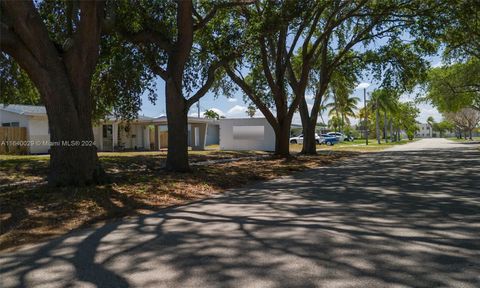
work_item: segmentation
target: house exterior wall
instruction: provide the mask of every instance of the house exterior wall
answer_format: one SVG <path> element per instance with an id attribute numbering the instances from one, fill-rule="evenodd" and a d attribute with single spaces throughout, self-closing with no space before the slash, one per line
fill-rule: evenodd
<path id="1" fill-rule="evenodd" d="M 102 125 L 97 125 L 93 127 L 94 142 L 96 147 L 98 151 L 102 151 L 103 150 L 102 133 Z"/>
<path id="2" fill-rule="evenodd" d="M 20 127 L 25 127 L 27 131 L 27 141 L 31 141 L 33 143 L 28 148 L 28 152 L 32 154 L 39 154 L 48 153 L 50 148 L 50 134 L 47 116 L 42 114 L 38 116 L 26 115 L 20 113 L 16 113 L 0 109 L 0 124 L 7 123 L 18 122 Z M 126 134 L 122 135 L 124 138 L 125 149 L 129 149 L 150 150 L 150 145 L 149 124 L 139 123 L 132 123 L 130 131 Z M 119 132 L 119 122 L 112 121 L 108 121 L 105 123 L 100 123 L 93 126 L 93 131 L 94 141 L 98 151 L 104 151 L 103 138 L 103 125 L 105 124 L 112 125 L 112 140 L 114 148 L 118 148 L 119 143 L 118 138 Z M 135 138 L 131 136 L 135 134 Z"/>
<path id="3" fill-rule="evenodd" d="M 119 141 L 120 141 L 119 145 L 122 145 L 126 149 L 135 149 L 142 150 L 149 149 L 149 145 L 145 145 L 146 141 L 145 140 L 145 134 L 148 133 L 148 126 L 140 124 L 130 124 L 130 128 L 127 132 L 125 129 L 125 126 L 119 126 Z"/>
<path id="4" fill-rule="evenodd" d="M 48 144 L 50 140 L 48 121 L 47 117 L 36 117 L 0 110 L 0 122 L 1 124 L 5 123 L 18 122 L 20 127 L 25 127 L 27 130 L 27 141 L 32 141 L 28 148 L 28 152 L 34 154 L 48 153 L 50 147 Z"/>
<path id="5" fill-rule="evenodd" d="M 265 118 L 246 118 L 242 119 L 219 119 L 220 127 L 219 133 L 220 137 L 220 150 L 255 150 L 274 151 L 275 147 L 275 135 L 273 129 Z M 260 136 L 259 132 L 259 128 L 263 126 L 263 137 Z M 251 134 L 248 133 L 250 130 Z"/>
<path id="6" fill-rule="evenodd" d="M 26 127 L 28 131 L 28 126 L 29 116 L 10 112 L 8 111 L 0 110 L 0 124 L 14 122 L 19 122 L 19 127 Z"/>
<path id="7" fill-rule="evenodd" d="M 33 154 L 41 154 L 48 153 L 50 148 L 49 142 L 50 140 L 49 126 L 48 121 L 46 117 L 29 117 L 29 122 L 27 130 L 27 135 L 28 133 L 29 140 L 34 142 L 34 144 L 30 146 L 29 152 Z"/>
<path id="8" fill-rule="evenodd" d="M 425 123 L 419 123 L 421 124 L 417 124 L 419 130 L 416 132 L 415 137 L 422 138 L 430 138 L 432 137 L 432 133 L 430 125 Z"/>
<path id="9" fill-rule="evenodd" d="M 217 124 L 208 124 L 207 126 L 206 145 L 214 145 L 219 144 L 219 134 L 220 126 Z"/>

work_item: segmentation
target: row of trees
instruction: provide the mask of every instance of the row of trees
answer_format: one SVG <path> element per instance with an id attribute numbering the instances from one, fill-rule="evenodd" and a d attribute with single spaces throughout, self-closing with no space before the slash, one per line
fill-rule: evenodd
<path id="1" fill-rule="evenodd" d="M 366 108 L 361 108 L 358 115 L 361 120 L 357 126 L 362 130 L 369 129 L 369 135 L 374 135 L 379 145 L 383 139 L 386 142 L 400 141 L 400 134 L 403 130 L 409 139 L 413 139 L 418 128 L 416 119 L 419 115 L 420 111 L 416 106 L 414 102 L 401 102 L 399 99 L 400 93 L 393 89 L 388 89 L 382 88 L 374 91 L 371 95 L 371 99 Z"/>
<path id="2" fill-rule="evenodd" d="M 435 68 L 430 70 L 427 80 L 426 85 L 427 94 L 423 99 L 433 104 L 443 115 L 444 120 L 439 123 L 432 122 L 431 127 L 438 131 L 442 134 L 446 130 L 454 130 L 459 137 L 463 134 L 465 138 L 469 137 L 471 140 L 473 130 L 477 127 L 480 121 L 480 59 L 473 55 L 464 61 L 460 61 L 453 64 Z"/>
<path id="3" fill-rule="evenodd" d="M 385 86 L 407 91 L 426 71 L 427 65 L 422 56 L 436 52 L 436 42 L 445 41 L 443 28 L 460 2 L 438 3 L 411 0 L 357 1 L 316 0 L 276 1 L 233 0 L 229 1 L 129 1 L 24 1 L 0 0 L 1 31 L 0 46 L 2 54 L 1 81 L 4 86 L 28 90 L 28 85 L 36 87 L 41 103 L 46 106 L 53 141 L 93 141 L 92 120 L 112 112 L 128 119 L 139 113 L 142 93 L 148 93 L 153 102 L 156 98 L 154 78 L 164 79 L 169 143 L 166 168 L 173 171 L 188 171 L 187 116 L 190 107 L 210 90 L 227 96 L 239 90 L 244 94 L 251 113 L 257 108 L 266 117 L 276 134 L 276 155 L 289 155 L 289 135 L 292 118 L 296 111 L 300 111 L 304 135 L 303 154 L 316 154 L 314 135 L 320 109 L 329 90 L 337 101 L 343 101 L 342 96 L 359 74 L 367 69 Z M 101 182 L 104 174 L 99 164 L 94 146 L 80 147 L 61 145 L 52 147 L 49 180 L 52 185 L 79 185 Z M 23 94 L 2 88 L 2 101 L 18 100 Z M 313 105 L 307 105 L 305 93 L 313 93 Z M 347 117 L 347 108 L 338 113 Z"/>
<path id="4" fill-rule="evenodd" d="M 443 46 L 443 66 L 430 69 L 425 83 L 426 96 L 421 99 L 433 104 L 442 114 L 444 119 L 438 123 L 431 121 L 431 127 L 441 135 L 446 131 L 454 130 L 458 136 L 472 139 L 472 131 L 480 124 L 480 27 L 478 23 L 478 14 L 480 10 L 480 2 L 471 0 L 464 1 L 452 1 L 451 5 L 457 9 L 449 9 L 439 15 L 439 21 L 450 20 L 449 25 L 435 25 L 435 29 L 428 32 L 432 37 L 439 39 Z"/>

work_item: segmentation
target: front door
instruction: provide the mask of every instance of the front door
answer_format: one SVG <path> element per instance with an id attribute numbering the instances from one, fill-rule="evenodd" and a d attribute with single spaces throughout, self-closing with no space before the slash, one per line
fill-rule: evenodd
<path id="1" fill-rule="evenodd" d="M 103 125 L 103 150 L 106 151 L 113 151 L 113 126 L 111 125 Z"/>

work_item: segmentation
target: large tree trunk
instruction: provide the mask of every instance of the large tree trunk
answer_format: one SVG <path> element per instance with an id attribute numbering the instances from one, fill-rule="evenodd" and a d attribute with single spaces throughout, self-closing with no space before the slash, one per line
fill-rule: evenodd
<path id="1" fill-rule="evenodd" d="M 303 133 L 304 133 L 304 143 L 302 153 L 306 155 L 315 155 L 316 153 L 316 147 L 317 143 L 315 137 L 315 125 L 312 125 L 312 121 L 308 121 L 306 125 L 305 126 Z"/>
<path id="2" fill-rule="evenodd" d="M 93 101 L 90 93 L 91 79 L 94 72 L 99 52 L 101 29 L 104 13 L 104 1 L 80 2 L 80 22 L 76 31 L 72 36 L 72 45 L 65 51 L 59 51 L 51 39 L 48 31 L 33 3 L 28 1 L 2 1 L 2 16 L 13 20 L 12 27 L 2 26 L 1 50 L 11 55 L 26 72 L 39 91 L 42 101 L 45 105 L 49 122 L 50 138 L 52 145 L 50 152 L 51 156 L 48 178 L 49 185 L 56 186 L 74 185 L 79 186 L 102 182 L 104 174 L 99 164 L 92 129 L 92 109 Z"/>
<path id="3" fill-rule="evenodd" d="M 189 58 L 193 43 L 193 34 L 192 1 L 179 1 L 177 11 L 177 26 L 178 30 L 177 35 L 178 39 L 169 55 L 167 66 L 166 91 L 166 104 L 168 127 L 168 151 L 166 165 L 166 169 L 170 171 L 182 172 L 186 172 L 190 170 L 188 159 L 188 115 L 189 105 L 187 105 L 187 101 L 183 96 L 183 76 L 186 64 Z"/>
<path id="4" fill-rule="evenodd" d="M 50 167 L 48 175 L 48 181 L 50 186 L 66 186 L 73 185 L 78 186 L 99 183 L 103 182 L 105 175 L 99 163 L 92 128 L 92 112 L 90 91 L 90 87 L 89 83 L 81 83 L 70 81 L 67 77 L 62 69 L 52 69 L 47 78 L 37 84 L 40 93 L 45 103 L 48 117 L 50 134 L 50 139 L 52 143 L 50 150 Z M 82 99 L 82 101 L 76 101 L 76 99 Z"/>
<path id="5" fill-rule="evenodd" d="M 50 150 L 50 167 L 48 177 L 48 183 L 52 186 L 80 186 L 104 182 L 105 175 L 98 160 L 97 153 L 92 130 L 91 120 L 84 117 L 77 117 L 77 115 L 70 115 L 60 111 L 54 112 L 47 108 L 50 112 L 48 114 L 52 146 Z M 69 118 L 69 122 L 64 120 Z"/>
<path id="6" fill-rule="evenodd" d="M 69 73 L 60 65 L 51 65 L 47 75 L 39 76 L 42 72 L 38 73 L 34 71 L 31 78 L 43 77 L 43 81 L 35 81 L 45 104 L 49 122 L 50 137 L 52 144 L 50 151 L 51 158 L 48 179 L 49 185 L 56 186 L 66 186 L 73 185 L 77 186 L 101 183 L 105 180 L 105 174 L 99 163 L 92 128 L 92 100 L 90 92 L 90 81 L 76 74 L 74 70 L 76 64 L 71 63 Z"/>
<path id="7" fill-rule="evenodd" d="M 278 127 L 275 131 L 275 155 L 285 157 L 289 156 L 289 145 L 291 120 L 284 119 L 281 124 L 280 122 L 278 126 Z"/>
<path id="8" fill-rule="evenodd" d="M 300 104 L 299 108 L 303 129 L 303 134 L 304 136 L 303 141 L 303 145 L 301 153 L 307 155 L 316 155 L 316 144 L 315 133 L 317 118 L 317 114 L 309 116 L 308 106 L 304 98 Z"/>
<path id="9" fill-rule="evenodd" d="M 188 158 L 188 108 L 186 104 L 186 101 L 175 86 L 174 81 L 171 80 L 166 82 L 166 107 L 168 123 L 168 151 L 166 163 L 166 169 L 170 171 L 182 172 L 186 172 L 190 170 Z"/>

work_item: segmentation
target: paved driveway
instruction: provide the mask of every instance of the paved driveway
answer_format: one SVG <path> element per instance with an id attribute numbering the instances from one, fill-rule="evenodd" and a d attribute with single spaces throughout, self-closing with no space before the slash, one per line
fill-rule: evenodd
<path id="1" fill-rule="evenodd" d="M 222 196 L 176 208 L 167 209 L 153 215 L 111 223 L 97 229 L 78 231 L 45 244 L 26 248 L 12 254 L 3 254 L 1 260 L 1 287 L 480 287 L 480 151 L 472 146 L 451 144 L 436 140 L 425 140 L 409 145 L 423 146 L 423 150 L 393 151 L 365 155 L 332 167 L 322 168 L 228 192 Z M 436 143 L 441 146 L 447 145 L 446 149 L 436 149 Z"/>

